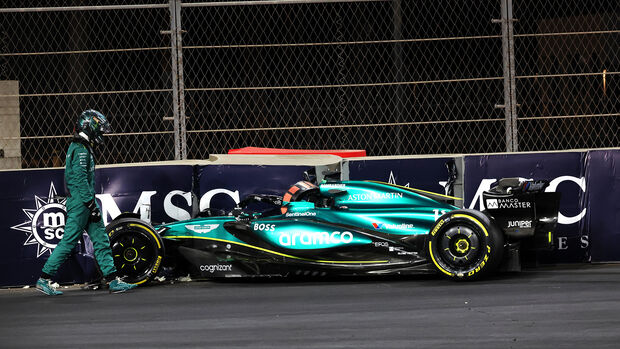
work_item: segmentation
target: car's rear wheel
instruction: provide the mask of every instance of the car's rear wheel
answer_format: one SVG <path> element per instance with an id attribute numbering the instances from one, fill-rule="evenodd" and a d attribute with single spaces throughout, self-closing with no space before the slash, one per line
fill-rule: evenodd
<path id="1" fill-rule="evenodd" d="M 131 218 L 123 218 L 111 223 L 106 229 L 106 231 L 109 237 L 115 266 L 118 274 L 125 282 L 139 284 L 143 284 L 147 283 L 156 275 L 164 256 L 164 246 L 161 239 L 154 229 L 144 222 Z"/>
<path id="2" fill-rule="evenodd" d="M 474 280 L 496 271 L 502 259 L 504 239 L 501 232 L 488 216 L 479 211 L 469 210 L 454 210 L 440 217 L 435 224 L 427 238 L 427 247 L 430 258 L 437 269 L 450 278 L 460 280 Z"/>

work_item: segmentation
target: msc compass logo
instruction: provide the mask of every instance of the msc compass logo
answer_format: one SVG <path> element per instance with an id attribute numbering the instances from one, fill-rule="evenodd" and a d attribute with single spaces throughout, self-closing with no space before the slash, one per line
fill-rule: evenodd
<path id="1" fill-rule="evenodd" d="M 65 206 L 66 198 L 58 198 L 56 190 L 52 182 L 50 186 L 48 197 L 40 197 L 35 195 L 35 202 L 36 208 L 30 209 L 22 209 L 27 217 L 26 221 L 10 228 L 27 233 L 27 237 L 24 246 L 37 244 L 37 258 L 45 253 L 54 249 L 64 234 L 64 228 L 66 220 L 66 210 Z"/>

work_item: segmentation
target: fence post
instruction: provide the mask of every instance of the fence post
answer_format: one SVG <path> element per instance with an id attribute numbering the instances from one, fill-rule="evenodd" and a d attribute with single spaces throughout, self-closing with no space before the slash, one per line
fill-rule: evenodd
<path id="1" fill-rule="evenodd" d="M 171 53 L 173 102 L 174 144 L 175 160 L 187 159 L 186 132 L 186 122 L 184 100 L 184 86 L 183 71 L 182 48 L 181 7 L 181 0 L 170 0 L 169 5 L 170 17 Z"/>
<path id="2" fill-rule="evenodd" d="M 516 101 L 515 70 L 514 57 L 514 41 L 512 4 L 512 0 L 501 0 L 501 20 L 493 20 L 494 23 L 501 23 L 502 27 L 502 43 L 503 61 L 504 83 L 504 104 L 496 106 L 503 108 L 505 112 L 506 138 L 506 152 L 518 152 L 518 146 L 517 122 Z"/>
<path id="3" fill-rule="evenodd" d="M 392 4 L 393 38 L 395 41 L 402 40 L 402 7 L 401 0 L 393 0 Z M 403 81 L 403 71 L 402 44 L 399 42 L 395 42 L 393 48 L 392 53 L 394 65 L 393 66 L 393 77 L 394 81 L 399 83 Z M 403 87 L 400 83 L 395 86 L 395 93 L 394 100 L 395 106 L 396 122 L 404 122 L 403 112 L 404 108 L 403 103 Z M 396 154 L 402 154 L 401 141 L 401 128 L 397 127 L 395 131 Z"/>

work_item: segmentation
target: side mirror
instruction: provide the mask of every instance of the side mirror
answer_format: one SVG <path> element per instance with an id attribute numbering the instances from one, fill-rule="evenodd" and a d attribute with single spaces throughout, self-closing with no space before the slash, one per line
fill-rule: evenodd
<path id="1" fill-rule="evenodd" d="M 317 184 L 316 169 L 313 167 L 309 169 L 305 171 L 304 170 L 303 176 L 304 180 L 310 182 L 314 184 Z"/>

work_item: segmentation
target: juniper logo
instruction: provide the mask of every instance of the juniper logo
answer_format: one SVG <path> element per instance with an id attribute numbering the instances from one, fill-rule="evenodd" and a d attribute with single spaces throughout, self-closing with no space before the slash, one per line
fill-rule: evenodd
<path id="1" fill-rule="evenodd" d="M 37 258 L 54 249 L 64 234 L 64 228 L 66 220 L 66 210 L 65 206 L 66 198 L 58 198 L 53 182 L 51 182 L 49 192 L 47 197 L 40 197 L 35 195 L 34 199 L 35 203 L 35 208 L 22 209 L 27 218 L 23 223 L 11 227 L 11 229 L 24 232 L 28 235 L 23 245 L 37 245 Z"/>

